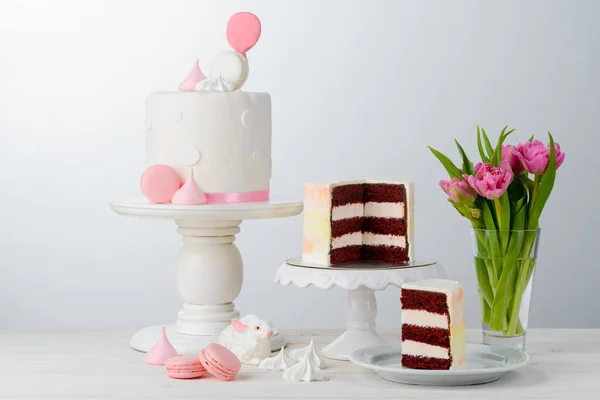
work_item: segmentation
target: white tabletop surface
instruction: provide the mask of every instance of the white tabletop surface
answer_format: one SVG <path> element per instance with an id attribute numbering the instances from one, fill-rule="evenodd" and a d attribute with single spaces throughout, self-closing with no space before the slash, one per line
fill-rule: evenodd
<path id="1" fill-rule="evenodd" d="M 528 333 L 531 363 L 521 370 L 513 372 L 496 382 L 479 386 L 461 387 L 427 387 L 407 386 L 384 381 L 373 373 L 362 369 L 348 362 L 329 361 L 329 367 L 324 371 L 330 378 L 328 382 L 292 383 L 283 380 L 280 373 L 264 372 L 256 367 L 244 366 L 237 380 L 232 382 L 220 382 L 210 378 L 187 381 L 167 378 L 162 367 L 149 367 L 144 362 L 144 354 L 131 350 L 127 344 L 133 332 L 125 331 L 0 331 L 0 399 L 138 399 L 238 399 L 245 398 L 268 399 L 426 399 L 430 398 L 451 399 L 600 399 L 600 330 L 533 330 Z M 319 348 L 338 335 L 341 331 L 284 331 L 293 348 L 306 343 L 313 335 Z M 479 332 L 469 331 L 467 341 L 478 342 Z M 384 335 L 393 340 L 395 335 Z"/>

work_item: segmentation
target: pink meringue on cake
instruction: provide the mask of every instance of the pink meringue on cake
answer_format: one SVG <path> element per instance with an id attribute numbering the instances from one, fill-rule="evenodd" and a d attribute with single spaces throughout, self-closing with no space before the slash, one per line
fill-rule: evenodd
<path id="1" fill-rule="evenodd" d="M 160 336 L 156 344 L 147 352 L 146 357 L 146 363 L 150 365 L 163 365 L 167 360 L 172 358 L 178 356 L 178 352 L 171 344 L 166 336 L 165 327 L 162 327 Z"/>
<path id="2" fill-rule="evenodd" d="M 205 194 L 201 192 L 196 184 L 193 173 L 193 169 L 190 168 L 188 178 L 181 188 L 173 195 L 171 202 L 175 205 L 199 205 L 204 204 L 207 202 Z"/>
<path id="3" fill-rule="evenodd" d="M 179 91 L 196 91 L 196 84 L 201 81 L 206 79 L 205 75 L 201 72 L 199 65 L 199 60 L 196 60 L 194 64 L 192 69 L 186 78 L 182 81 L 178 87 Z"/>

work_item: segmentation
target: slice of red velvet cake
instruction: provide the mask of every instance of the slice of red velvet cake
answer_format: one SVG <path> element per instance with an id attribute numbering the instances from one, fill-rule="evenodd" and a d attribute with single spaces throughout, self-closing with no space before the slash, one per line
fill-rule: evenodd
<path id="1" fill-rule="evenodd" d="M 401 293 L 402 315 L 402 366 L 415 369 L 429 369 L 442 370 L 463 368 L 465 363 L 466 339 L 465 323 L 464 318 L 463 289 L 459 282 L 441 279 L 431 279 L 412 283 L 406 283 L 402 285 Z"/>
<path id="2" fill-rule="evenodd" d="M 411 183 L 388 181 L 352 181 L 324 185 L 312 184 L 305 185 L 304 211 L 304 238 L 303 261 L 328 266 L 337 265 L 352 261 L 365 260 L 373 260 L 399 264 L 409 262 L 412 258 L 413 251 L 412 234 L 412 211 L 413 207 Z"/>

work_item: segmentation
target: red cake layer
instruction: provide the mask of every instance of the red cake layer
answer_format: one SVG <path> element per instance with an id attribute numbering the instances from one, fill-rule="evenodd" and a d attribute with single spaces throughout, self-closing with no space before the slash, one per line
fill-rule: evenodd
<path id="1" fill-rule="evenodd" d="M 427 344 L 446 348 L 450 348 L 450 337 L 449 330 L 441 328 L 419 326 L 407 324 L 402 324 L 402 341 L 406 340 L 410 340 Z"/>
<path id="2" fill-rule="evenodd" d="M 364 203 L 364 184 L 348 184 L 350 185 L 345 185 L 334 187 L 332 191 L 332 207 L 340 206 L 348 204 L 359 203 Z"/>
<path id="3" fill-rule="evenodd" d="M 406 236 L 406 225 L 404 220 L 399 218 L 392 218 L 370 217 L 362 217 L 362 232 L 367 232 L 377 234 L 381 234 L 401 236 Z"/>
<path id="4" fill-rule="evenodd" d="M 449 315 L 449 313 L 446 294 L 438 292 L 425 291 L 409 289 L 403 289 L 401 291 L 401 301 L 402 309 L 424 310 L 433 313 Z"/>
<path id="5" fill-rule="evenodd" d="M 331 234 L 332 238 L 338 237 L 350 233 L 357 232 L 361 232 L 363 228 L 363 217 L 351 217 L 353 218 L 348 218 L 331 222 Z"/>
<path id="6" fill-rule="evenodd" d="M 406 197 L 405 193 L 405 189 L 404 185 L 396 184 L 374 183 L 365 184 L 364 202 L 404 202 Z"/>
<path id="7" fill-rule="evenodd" d="M 451 357 L 450 359 L 443 359 L 427 357 L 407 355 L 402 355 L 401 362 L 402 366 L 413 369 L 441 370 L 449 370 L 452 363 Z"/>
<path id="8" fill-rule="evenodd" d="M 335 249 L 330 252 L 330 264 L 334 265 L 352 261 L 356 261 L 361 260 L 361 250 L 362 246 L 358 245 L 353 245 Z"/>
<path id="9" fill-rule="evenodd" d="M 404 185 L 398 184 L 376 183 L 369 183 L 365 184 L 353 184 L 337 186 L 332 189 L 332 207 L 355 203 L 376 202 L 405 202 L 406 192 Z"/>
<path id="10" fill-rule="evenodd" d="M 381 261 L 393 263 L 403 263 L 409 261 L 408 252 L 408 248 L 402 248 L 393 246 L 377 245 L 362 245 L 362 259 L 364 260 Z"/>

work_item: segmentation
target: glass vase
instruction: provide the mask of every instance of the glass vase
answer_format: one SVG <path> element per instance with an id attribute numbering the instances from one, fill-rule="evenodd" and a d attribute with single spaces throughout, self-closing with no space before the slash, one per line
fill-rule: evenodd
<path id="1" fill-rule="evenodd" d="M 481 309 L 481 318 L 484 344 L 523 349 L 525 348 L 530 306 L 540 233 L 540 229 L 532 230 L 517 230 L 505 231 L 478 229 L 472 229 L 472 233 L 475 265 Z"/>

